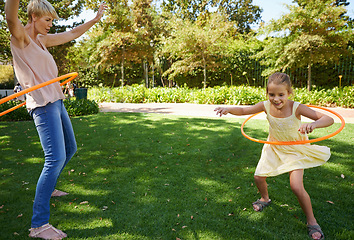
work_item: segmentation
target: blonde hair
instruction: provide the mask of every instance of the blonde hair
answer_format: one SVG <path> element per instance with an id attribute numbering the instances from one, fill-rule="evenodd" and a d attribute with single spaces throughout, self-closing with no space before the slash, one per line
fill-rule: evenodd
<path id="1" fill-rule="evenodd" d="M 289 93 L 293 93 L 292 86 L 290 79 L 290 78 L 287 74 L 279 72 L 277 72 L 273 74 L 268 78 L 267 88 L 266 90 L 268 94 L 268 87 L 270 83 L 277 84 L 283 84 L 287 86 L 287 89 Z"/>
<path id="2" fill-rule="evenodd" d="M 52 5 L 46 0 L 31 0 L 27 7 L 27 13 L 29 20 L 29 22 L 32 22 L 32 15 L 34 15 L 39 18 L 43 16 L 50 16 L 54 19 L 59 19 L 59 17 L 56 12 Z"/>

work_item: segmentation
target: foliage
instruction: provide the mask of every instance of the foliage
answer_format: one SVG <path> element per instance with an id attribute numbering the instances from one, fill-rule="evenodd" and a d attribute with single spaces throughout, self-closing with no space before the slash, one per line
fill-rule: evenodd
<path id="1" fill-rule="evenodd" d="M 332 89 L 326 89 L 316 88 L 309 92 L 305 89 L 296 89 L 294 96 L 294 100 L 306 104 L 316 105 L 328 107 L 335 107 L 354 108 L 354 87 L 350 87 L 346 86 L 347 87 L 341 88 L 336 87 Z"/>
<path id="2" fill-rule="evenodd" d="M 13 89 L 14 87 L 14 73 L 13 69 L 11 65 L 0 65 L 0 89 Z"/>
<path id="3" fill-rule="evenodd" d="M 311 66 L 314 64 L 325 64 L 329 62 L 338 62 L 340 56 L 346 50 L 350 39 L 353 39 L 352 31 L 346 24 L 346 20 L 340 17 L 346 12 L 344 6 L 334 6 L 332 0 L 297 0 L 298 6 L 292 5 L 288 5 L 290 13 L 282 16 L 279 20 L 272 20 L 264 29 L 269 37 L 265 42 L 264 50 L 258 53 L 258 57 L 265 59 L 264 63 L 269 66 L 268 70 L 264 73 L 267 75 L 271 72 L 297 67 L 308 67 L 308 89 L 311 90 Z M 272 38 L 272 34 L 281 34 Z"/>
<path id="4" fill-rule="evenodd" d="M 87 115 L 96 114 L 99 112 L 99 108 L 97 103 L 93 100 L 82 99 L 78 100 L 65 99 L 64 102 L 65 107 L 70 117 L 71 116 L 80 116 Z M 27 110 L 25 106 L 23 106 L 19 108 L 4 115 L 0 117 L 0 121 L 25 121 L 30 120 L 32 119 Z M 2 112 L 15 106 L 16 106 L 22 102 L 16 101 L 9 101 L 0 105 L 0 112 Z"/>
<path id="5" fill-rule="evenodd" d="M 226 87 L 228 86 L 200 89 L 191 89 L 186 87 L 180 88 L 165 88 L 161 87 L 153 88 L 146 88 L 142 85 L 135 85 L 116 88 L 99 88 L 95 87 L 88 90 L 88 98 L 100 102 L 142 103 L 154 102 L 161 103 L 186 103 L 209 104 L 251 105 L 255 104 L 266 99 L 266 93 L 265 89 L 260 87 L 240 86 L 236 86 Z M 325 89 L 317 88 L 310 92 L 303 88 L 294 88 L 294 100 L 306 104 L 310 104 L 331 107 L 339 107 L 354 108 L 354 87 L 348 87 L 340 88 L 336 87 L 332 89 Z"/>
<path id="6" fill-rule="evenodd" d="M 251 27 L 252 24 L 255 24 L 260 21 L 261 17 L 261 13 L 263 10 L 258 6 L 253 4 L 253 0 L 222 0 L 217 3 L 219 11 L 224 12 L 227 14 L 229 20 L 236 25 L 236 28 L 239 33 L 246 34 L 252 32 Z"/>
<path id="7" fill-rule="evenodd" d="M 77 46 L 73 47 L 67 58 L 71 64 L 71 68 L 76 68 L 84 66 L 88 69 L 99 66 L 102 74 L 110 68 L 115 68 L 114 77 L 118 76 L 120 83 L 123 85 L 129 82 L 126 72 L 126 68 L 132 67 L 136 68 L 138 64 L 143 63 L 143 74 L 141 78 L 145 80 L 147 87 L 149 81 L 147 75 L 151 76 L 156 69 L 163 85 L 165 85 L 164 78 L 171 73 L 169 71 L 162 76 L 163 73 L 170 68 L 171 64 L 167 59 L 175 53 L 167 52 L 160 52 L 164 47 L 166 39 L 170 39 L 171 30 L 173 25 L 177 28 L 176 14 L 170 14 L 168 8 L 162 3 L 163 6 L 162 11 L 153 5 L 152 0 L 136 1 L 128 1 L 120 0 L 107 2 L 109 6 L 106 17 L 100 26 L 94 28 L 89 35 L 89 39 Z M 216 25 L 221 29 L 227 29 L 232 25 L 238 32 L 249 31 L 249 25 L 259 20 L 260 16 L 260 8 L 251 5 L 250 1 L 224 1 L 220 2 L 209 2 L 204 6 L 214 6 L 218 5 L 220 15 L 224 14 L 224 19 Z M 205 28 L 210 27 L 212 23 L 207 23 L 211 18 L 215 19 L 216 13 L 212 14 L 203 14 L 198 17 L 196 23 Z M 191 71 L 179 73 L 175 69 L 171 71 L 179 75 L 188 74 L 198 75 L 201 70 L 198 66 L 206 63 L 198 63 L 196 67 L 188 69 Z M 215 42 L 209 42 L 210 48 L 219 49 L 223 47 L 224 41 L 221 41 L 215 37 Z M 215 71 L 215 66 L 221 63 L 220 57 L 214 52 L 214 60 L 215 63 L 211 64 L 210 59 L 208 59 L 210 66 L 206 66 Z M 94 0 L 89 0 L 86 5 L 92 9 L 98 2 Z M 199 8 L 197 3 L 188 3 L 189 10 L 194 6 Z M 208 34 L 206 29 L 204 35 L 215 33 L 215 26 L 214 30 Z M 115 80 L 112 79 L 111 85 L 115 85 Z M 195 21 L 190 21 L 189 25 L 192 26 Z M 175 4 L 186 4 L 179 1 Z M 234 27 L 243 25 L 243 30 L 239 27 Z M 178 30 L 183 33 L 183 29 Z M 178 38 L 185 35 L 181 34 Z M 195 59 L 201 58 L 196 56 Z M 203 83 L 206 84 L 205 78 Z"/>
<path id="8" fill-rule="evenodd" d="M 76 100 L 66 99 L 64 102 L 65 107 L 70 117 L 71 116 L 80 116 L 87 115 L 96 114 L 99 112 L 99 108 L 97 103 L 93 100 L 82 99 Z"/>
<path id="9" fill-rule="evenodd" d="M 88 90 L 88 98 L 93 99 L 99 102 L 116 102 L 139 103 L 157 102 L 158 103 L 187 103 L 210 104 L 234 104 L 247 105 L 254 104 L 264 99 L 265 95 L 264 90 L 260 88 L 254 88 L 245 86 L 235 87 L 220 87 L 201 89 L 177 88 L 164 88 L 160 87 L 147 89 L 142 85 L 135 85 L 133 86 L 127 86 L 123 88 L 93 88 Z"/>
<path id="10" fill-rule="evenodd" d="M 253 37 L 249 36 L 241 36 L 237 38 L 229 39 L 226 50 L 226 57 L 223 58 L 224 65 L 226 66 L 223 70 L 231 75 L 231 85 L 238 85 L 247 83 L 247 85 L 254 85 L 252 86 L 261 85 L 263 84 L 254 84 L 255 76 L 252 76 L 251 71 L 256 69 L 255 64 L 256 60 L 251 56 L 253 56 L 262 49 L 262 42 Z"/>
<path id="11" fill-rule="evenodd" d="M 23 106 L 2 116 L 0 116 L 0 121 L 27 121 L 32 119 L 27 110 L 25 106 Z M 9 101 L 0 105 L 0 112 L 6 111 L 7 110 L 20 104 L 22 102 L 18 101 Z"/>
<path id="12" fill-rule="evenodd" d="M 236 28 L 239 33 L 247 33 L 251 32 L 251 25 L 256 23 L 260 20 L 262 11 L 259 6 L 253 5 L 251 0 L 223 0 L 219 1 L 211 0 L 207 1 L 199 0 L 194 1 L 172 0 L 163 0 L 162 3 L 162 7 L 164 11 L 171 12 L 177 17 L 185 20 L 189 20 L 193 22 L 201 18 L 207 17 L 210 13 L 210 9 L 216 9 L 217 12 L 226 14 L 227 18 Z"/>
<path id="13" fill-rule="evenodd" d="M 170 58 L 173 62 L 170 68 L 163 74 L 172 80 L 176 75 L 189 73 L 199 69 L 203 69 L 204 80 L 203 81 L 204 88 L 206 87 L 207 79 L 207 70 L 216 69 L 222 66 L 222 65 L 219 59 L 225 56 L 225 45 L 227 40 L 231 34 L 231 24 L 225 24 L 225 16 L 217 13 L 211 14 L 207 19 L 201 19 L 194 24 L 188 20 L 176 19 L 173 23 L 173 29 L 171 33 L 171 36 L 164 40 L 164 45 L 162 49 L 162 52 L 170 56 Z"/>
<path id="14" fill-rule="evenodd" d="M 95 27 L 89 34 L 89 39 L 87 39 L 79 45 L 72 48 L 67 58 L 71 61 L 71 68 L 76 68 L 79 66 L 88 70 L 94 66 L 99 69 L 102 73 L 111 73 L 115 76 L 113 82 L 109 83 L 113 86 L 118 75 L 118 81 L 123 85 L 127 83 L 126 78 L 126 69 L 139 64 L 148 62 L 152 63 L 153 59 L 153 49 L 151 45 L 154 41 L 155 37 L 163 30 L 162 26 L 157 25 L 156 20 L 157 14 L 151 5 L 151 0 L 139 1 L 135 0 L 130 4 L 126 1 L 114 1 L 108 2 L 109 8 L 107 11 L 107 16 L 103 22 Z M 88 5 L 92 6 L 93 2 Z"/>
<path id="15" fill-rule="evenodd" d="M 67 233 L 70 239 L 81 240 L 110 240 L 114 239 L 135 240 L 182 239 L 221 240 L 288 239 L 308 239 L 306 228 L 306 218 L 289 186 L 289 175 L 285 174 L 268 179 L 269 191 L 273 204 L 262 212 L 254 212 L 251 203 L 260 197 L 253 179 L 254 173 L 263 145 L 245 139 L 240 132 L 240 126 L 244 119 L 234 118 L 201 118 L 160 114 L 126 113 L 102 113 L 94 115 L 71 118 L 78 147 L 78 151 L 67 165 L 58 180 L 57 188 L 71 194 L 58 198 L 52 198 L 50 204 L 51 217 L 50 223 Z M 44 163 L 43 151 L 33 122 L 0 122 L 0 157 L 1 212 L 0 225 L 4 226 L 0 234 L 0 239 L 28 239 L 34 195 L 38 178 Z M 305 170 L 304 183 L 311 197 L 315 215 L 327 239 L 346 240 L 354 238 L 353 205 L 353 140 L 354 124 L 347 124 L 340 134 L 318 144 L 330 147 L 332 154 L 330 160 L 322 166 Z M 267 134 L 267 124 L 265 120 L 248 121 L 245 131 L 253 137 L 265 139 Z M 337 123 L 325 129 L 315 129 L 310 138 L 323 136 L 338 129 L 341 124 Z"/>

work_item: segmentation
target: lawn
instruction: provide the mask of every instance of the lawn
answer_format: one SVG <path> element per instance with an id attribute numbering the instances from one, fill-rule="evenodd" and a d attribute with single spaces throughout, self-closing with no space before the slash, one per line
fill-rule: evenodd
<path id="1" fill-rule="evenodd" d="M 96 115 L 72 118 L 78 145 L 78 151 L 60 177 L 57 188 L 69 192 L 68 196 L 52 199 L 50 223 L 66 232 L 71 239 L 168 239 L 194 239 L 198 240 L 215 239 L 307 239 L 306 219 L 289 187 L 287 174 L 268 179 L 269 189 L 273 204 L 263 212 L 254 212 L 251 205 L 259 196 L 253 181 L 253 175 L 263 145 L 248 140 L 241 135 L 239 128 L 244 119 L 232 118 L 194 118 L 179 116 L 132 113 L 100 113 Z M 33 122 L 0 122 L 0 168 L 0 239 L 26 239 L 30 225 L 35 186 L 43 164 L 43 154 Z M 316 217 L 328 239 L 354 239 L 353 176 L 354 124 L 347 124 L 344 130 L 333 138 L 317 143 L 331 148 L 332 154 L 330 161 L 323 166 L 305 171 L 305 186 L 311 197 Z M 251 136 L 264 139 L 267 134 L 267 122 L 263 120 L 250 120 L 245 131 Z M 328 128 L 316 130 L 312 137 L 323 136 L 338 129 L 339 123 Z"/>

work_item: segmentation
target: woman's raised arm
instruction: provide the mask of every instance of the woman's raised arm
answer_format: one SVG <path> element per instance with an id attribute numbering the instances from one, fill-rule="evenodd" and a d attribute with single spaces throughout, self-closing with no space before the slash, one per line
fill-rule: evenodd
<path id="1" fill-rule="evenodd" d="M 95 23 L 99 22 L 104 13 L 105 9 L 106 11 L 107 6 L 105 3 L 101 3 L 96 16 L 95 18 L 77 27 L 76 27 L 70 31 L 60 33 L 56 34 L 49 34 L 45 36 L 43 36 L 46 47 L 48 47 L 60 45 L 71 41 L 79 37 L 91 28 Z"/>
<path id="2" fill-rule="evenodd" d="M 8 26 L 9 29 L 13 39 L 13 44 L 20 48 L 23 48 L 28 45 L 29 41 L 28 36 L 25 31 L 25 29 L 18 17 L 19 4 L 19 0 L 6 0 L 5 9 L 6 19 Z"/>

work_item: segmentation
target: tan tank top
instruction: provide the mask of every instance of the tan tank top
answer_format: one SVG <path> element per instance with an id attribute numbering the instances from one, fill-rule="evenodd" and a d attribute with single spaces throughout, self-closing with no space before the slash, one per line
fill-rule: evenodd
<path id="1" fill-rule="evenodd" d="M 25 89 L 47 81 L 57 77 L 58 73 L 57 66 L 52 56 L 44 45 L 37 36 L 37 38 L 42 47 L 38 46 L 29 36 L 30 41 L 29 45 L 22 49 L 10 44 L 13 57 L 14 68 L 16 76 L 22 87 Z M 65 98 L 59 82 L 57 82 L 33 91 L 27 94 L 27 98 L 26 105 L 28 110 L 31 110 L 37 107 L 45 106 L 47 104 Z"/>

